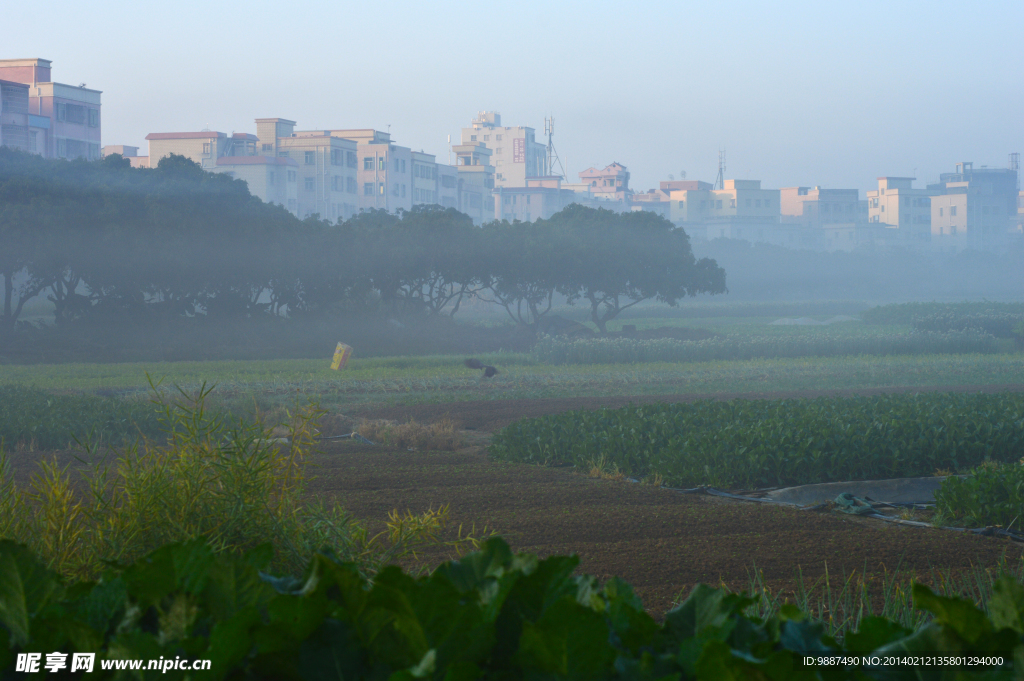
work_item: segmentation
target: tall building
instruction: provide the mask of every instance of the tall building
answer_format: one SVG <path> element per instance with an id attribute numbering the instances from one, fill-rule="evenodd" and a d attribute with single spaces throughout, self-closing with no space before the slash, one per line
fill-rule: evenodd
<path id="1" fill-rule="evenodd" d="M 468 144 L 454 145 L 453 150 L 457 155 L 458 191 L 458 210 L 471 216 L 476 224 L 488 222 L 495 217 L 495 199 L 492 193 L 495 187 L 495 167 L 491 164 L 492 150 L 482 142 L 473 142 Z"/>
<path id="2" fill-rule="evenodd" d="M 350 141 L 357 158 L 357 197 L 359 210 L 379 209 L 395 212 L 399 210 L 409 210 L 413 204 L 412 181 L 412 152 L 410 148 L 401 146 L 392 142 L 390 134 L 372 129 L 333 129 L 326 132 L 336 139 Z"/>
<path id="3" fill-rule="evenodd" d="M 463 128 L 461 132 L 461 146 L 481 144 L 491 150 L 492 154 L 491 160 L 495 170 L 494 184 L 499 187 L 526 187 L 528 178 L 548 175 L 546 146 L 535 141 L 535 129 L 523 126 L 515 127 L 502 126 L 500 113 L 489 111 L 479 113 L 469 128 Z"/>
<path id="4" fill-rule="evenodd" d="M 1010 232 L 1016 231 L 1018 214 L 1019 193 L 1017 189 L 1017 175 L 1015 170 L 982 168 L 975 170 L 972 163 L 957 163 L 956 172 L 941 174 L 939 184 L 929 185 L 929 189 L 942 192 L 931 198 L 931 241 L 938 250 L 960 251 L 967 248 L 978 249 L 996 249 L 1005 245 Z"/>
<path id="5" fill-rule="evenodd" d="M 878 177 L 878 190 L 867 192 L 869 222 L 883 225 L 888 228 L 901 230 L 908 242 L 913 243 L 929 241 L 931 232 L 931 199 L 940 192 L 933 189 L 916 189 L 911 186 L 916 178 L 902 177 Z"/>
<path id="6" fill-rule="evenodd" d="M 2 105 L 0 112 L 0 144 L 40 154 L 46 158 L 76 158 L 97 159 L 101 158 L 101 91 L 86 88 L 84 84 L 74 86 L 51 81 L 51 61 L 43 59 L 0 59 L 0 98 Z"/>

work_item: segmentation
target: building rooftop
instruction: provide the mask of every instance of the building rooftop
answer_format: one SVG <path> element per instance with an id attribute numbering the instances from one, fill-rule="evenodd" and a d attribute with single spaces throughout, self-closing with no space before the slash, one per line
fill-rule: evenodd
<path id="1" fill-rule="evenodd" d="M 145 137 L 146 140 L 160 140 L 183 139 L 206 139 L 227 138 L 226 133 L 211 131 L 202 131 L 198 132 L 183 132 L 161 133 L 151 133 Z"/>
<path id="2" fill-rule="evenodd" d="M 216 165 L 269 165 L 292 166 L 298 166 L 297 162 L 291 158 L 281 157 L 255 156 L 227 156 L 216 159 Z"/>

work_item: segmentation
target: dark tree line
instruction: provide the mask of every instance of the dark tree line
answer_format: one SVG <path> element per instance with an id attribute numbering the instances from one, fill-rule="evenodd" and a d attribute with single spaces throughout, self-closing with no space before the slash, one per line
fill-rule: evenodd
<path id="1" fill-rule="evenodd" d="M 533 325 L 550 310 L 556 295 L 587 304 L 599 329 L 623 310 L 643 300 L 656 299 L 672 305 L 685 296 L 725 292 L 725 272 L 712 260 L 694 258 L 686 232 L 647 212 L 620 214 L 573 205 L 549 219 L 530 223 L 494 222 L 479 229 L 465 214 L 438 206 L 420 206 L 398 215 L 373 210 L 334 225 L 315 217 L 301 220 L 250 195 L 244 182 L 207 172 L 183 157 L 164 158 L 156 169 L 136 169 L 118 155 L 97 162 L 48 160 L 0 147 L 0 281 L 4 295 L 0 331 L 14 331 L 27 301 L 41 295 L 53 302 L 55 323 L 165 322 L 184 317 L 202 317 L 211 321 L 264 315 L 293 318 L 353 314 L 455 315 L 466 301 L 476 296 L 501 306 L 518 324 Z"/>

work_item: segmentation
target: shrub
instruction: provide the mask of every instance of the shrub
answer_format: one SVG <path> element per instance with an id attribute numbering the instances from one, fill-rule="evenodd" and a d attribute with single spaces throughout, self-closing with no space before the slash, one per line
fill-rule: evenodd
<path id="1" fill-rule="evenodd" d="M 635 479 L 659 473 L 669 485 L 749 488 L 928 475 L 939 469 L 966 470 L 987 460 L 1016 461 L 1024 447 L 1024 394 L 925 393 L 814 399 L 705 401 L 571 412 L 517 421 L 493 435 L 490 455 L 503 460 L 550 465 L 574 465 L 588 471 L 594 460 L 602 460 Z"/>
<path id="2" fill-rule="evenodd" d="M 1018 302 L 1003 303 L 997 302 L 982 301 L 978 302 L 938 303 L 919 302 L 881 305 L 862 312 L 862 321 L 871 324 L 894 324 L 911 325 L 915 319 L 938 315 L 956 315 L 1003 314 L 1020 315 L 1024 314 L 1024 303 Z"/>
<path id="3" fill-rule="evenodd" d="M 973 330 L 984 332 L 998 338 L 1014 338 L 1016 334 L 1016 328 L 1024 323 L 1024 314 L 1014 314 L 1003 312 L 987 312 L 968 314 L 952 312 L 948 312 L 914 318 L 912 323 L 916 330 L 944 333 Z"/>
<path id="4" fill-rule="evenodd" d="M 936 508 L 940 517 L 970 527 L 997 525 L 1007 527 L 1013 526 L 1019 531 L 1024 523 L 1024 466 L 1020 463 L 1004 463 L 990 462 L 978 467 L 967 477 L 947 477 L 935 494 Z"/>
<path id="5" fill-rule="evenodd" d="M 459 550 L 477 539 L 474 535 L 442 539 L 448 519 L 447 507 L 416 516 L 392 512 L 386 531 L 374 536 L 339 507 L 307 502 L 305 495 L 305 462 L 312 449 L 319 410 L 313 403 L 293 413 L 284 427 L 288 435 L 286 445 L 272 437 L 274 429 L 260 420 L 231 422 L 205 408 L 210 391 L 205 385 L 193 395 L 181 391 L 173 401 L 155 385 L 154 405 L 159 409 L 164 432 L 159 440 L 141 438 L 115 452 L 113 465 L 102 462 L 84 471 L 79 480 L 69 470 L 44 461 L 27 490 L 16 489 L 5 457 L 0 457 L 0 536 L 24 542 L 46 561 L 47 566 L 65 575 L 96 577 L 106 561 L 132 562 L 165 543 L 201 539 L 216 551 L 238 554 L 269 542 L 273 549 L 276 569 L 299 570 L 313 552 L 326 546 L 337 555 L 357 561 L 369 573 L 426 545 Z"/>

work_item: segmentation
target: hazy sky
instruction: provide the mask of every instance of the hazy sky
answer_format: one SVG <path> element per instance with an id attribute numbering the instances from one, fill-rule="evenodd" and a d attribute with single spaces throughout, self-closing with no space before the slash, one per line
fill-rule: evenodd
<path id="1" fill-rule="evenodd" d="M 727 150 L 727 178 L 762 179 L 766 187 L 806 185 L 872 190 L 877 175 L 917 175 L 919 187 L 962 160 L 1005 168 L 1009 152 L 1024 151 L 1024 2 L 1017 0 L 898 2 L 604 2 L 332 2 L 104 1 L 89 3 L 53 0 L 45 5 L 6 2 L 0 20 L 0 58 L 42 57 L 54 61 L 54 80 L 103 90 L 103 144 L 141 145 L 149 132 L 209 129 L 255 133 L 254 118 L 277 116 L 297 120 L 299 129 L 372 127 L 391 131 L 395 142 L 448 159 L 447 134 L 454 140 L 479 110 L 499 110 L 505 125 L 532 125 L 540 138 L 546 114 L 556 118 L 555 145 L 574 181 L 579 170 L 618 161 L 631 168 L 634 189 L 644 190 L 685 169 L 688 179 L 714 180 L 719 148 Z"/>

